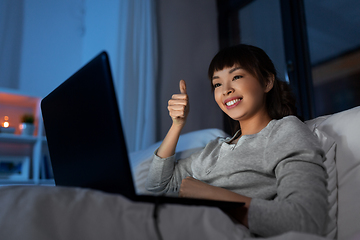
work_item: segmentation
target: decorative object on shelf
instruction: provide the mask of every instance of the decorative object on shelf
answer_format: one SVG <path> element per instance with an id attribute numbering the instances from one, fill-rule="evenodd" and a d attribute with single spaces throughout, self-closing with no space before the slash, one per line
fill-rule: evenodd
<path id="1" fill-rule="evenodd" d="M 20 157 L 16 157 L 10 156 L 6 157 L 2 156 L 1 158 L 0 156 L 0 179 L 17 180 L 29 180 L 29 171 L 30 159 L 28 156 Z"/>
<path id="2" fill-rule="evenodd" d="M 21 133 L 23 135 L 32 136 L 34 133 L 35 128 L 34 121 L 34 116 L 30 114 L 26 114 L 22 116 L 20 127 Z"/>
<path id="3" fill-rule="evenodd" d="M 4 120 L 1 127 L 0 128 L 0 133 L 14 134 L 13 133 L 15 132 L 15 128 L 11 127 L 10 125 L 9 118 L 8 116 L 4 116 Z"/>

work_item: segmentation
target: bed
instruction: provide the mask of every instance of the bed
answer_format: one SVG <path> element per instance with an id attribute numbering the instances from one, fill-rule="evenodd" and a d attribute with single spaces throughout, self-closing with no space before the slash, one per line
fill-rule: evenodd
<path id="1" fill-rule="evenodd" d="M 217 208 L 197 206 L 163 205 L 159 207 L 158 216 L 154 217 L 154 206 L 147 203 L 134 203 L 119 195 L 88 189 L 65 187 L 35 186 L 2 186 L 0 190 L 0 233 L 1 239 L 34 239 L 38 240 L 47 239 L 159 239 L 159 233 L 165 239 L 253 239 L 242 225 L 238 224 Z M 329 177 L 328 184 L 330 208 L 329 213 L 329 219 L 324 237 L 295 232 L 290 232 L 267 239 L 343 239 L 347 240 L 360 239 L 360 106 L 332 115 L 319 117 L 306 122 L 309 127 L 319 138 L 327 157 L 325 163 Z M 227 136 L 221 129 L 206 129 L 185 134 L 181 136 L 177 150 L 177 157 L 181 158 L 201 149 L 209 141 L 219 136 Z M 137 193 L 146 193 L 144 184 L 152 153 L 161 144 L 159 142 L 144 150 L 131 154 L 131 161 Z"/>

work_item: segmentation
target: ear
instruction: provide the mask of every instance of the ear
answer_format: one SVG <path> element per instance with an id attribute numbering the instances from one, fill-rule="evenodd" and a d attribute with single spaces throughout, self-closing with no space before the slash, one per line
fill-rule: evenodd
<path id="1" fill-rule="evenodd" d="M 272 89 L 274 84 L 275 78 L 275 77 L 272 73 L 270 77 L 269 77 L 267 82 L 265 86 L 264 92 L 267 93 Z"/>

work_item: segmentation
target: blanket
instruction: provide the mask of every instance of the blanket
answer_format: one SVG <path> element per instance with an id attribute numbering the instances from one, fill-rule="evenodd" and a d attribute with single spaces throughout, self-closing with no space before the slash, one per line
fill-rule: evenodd
<path id="1" fill-rule="evenodd" d="M 34 240 L 57 239 L 84 239 L 88 240 L 95 239 L 159 239 L 159 234 L 165 239 L 227 239 L 231 240 L 242 239 L 254 239 L 246 228 L 233 220 L 217 208 L 198 206 L 166 205 L 159 206 L 157 225 L 154 216 L 154 205 L 147 203 L 138 203 L 132 202 L 120 195 L 106 193 L 94 190 L 86 189 L 63 187 L 29 186 L 6 186 L 0 188 L 0 233 L 1 239 L 13 240 L 24 239 Z M 316 240 L 325 238 L 307 234 L 290 232 L 280 236 L 268 238 L 274 240 L 295 239 L 305 239 Z M 158 225 L 159 233 L 155 230 Z"/>

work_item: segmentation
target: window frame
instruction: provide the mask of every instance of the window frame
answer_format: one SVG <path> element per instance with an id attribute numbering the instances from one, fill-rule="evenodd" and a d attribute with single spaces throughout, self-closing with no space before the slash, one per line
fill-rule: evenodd
<path id="1" fill-rule="evenodd" d="M 308 120 L 315 117 L 314 93 L 312 78 L 306 23 L 304 5 L 303 0 L 279 0 L 280 3 L 284 45 L 286 67 L 290 85 L 296 98 L 298 112 L 298 116 L 304 120 Z M 238 17 L 239 10 L 255 0 L 217 0 L 218 14 L 218 21 L 219 41 L 220 49 L 239 43 L 241 39 L 239 28 Z M 224 126 L 228 125 L 228 120 L 225 118 Z M 230 129 L 226 126 L 225 131 L 230 132 Z"/>

